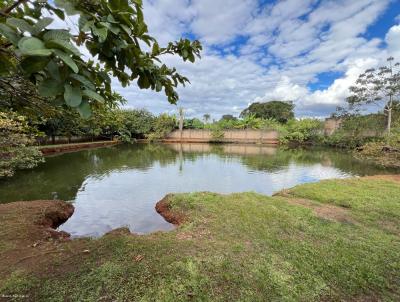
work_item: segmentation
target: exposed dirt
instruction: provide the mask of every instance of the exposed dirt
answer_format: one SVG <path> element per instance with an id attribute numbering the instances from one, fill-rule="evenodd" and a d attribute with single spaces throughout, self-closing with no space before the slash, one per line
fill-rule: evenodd
<path id="1" fill-rule="evenodd" d="M 183 223 L 184 222 L 186 218 L 184 214 L 173 211 L 172 211 L 169 203 L 169 199 L 172 195 L 168 194 L 163 199 L 158 202 L 157 203 L 155 207 L 156 210 L 166 221 L 175 225 L 179 225 Z"/>
<path id="2" fill-rule="evenodd" d="M 45 262 L 44 255 L 54 254 L 62 252 L 60 244 L 69 240 L 69 234 L 65 232 L 59 232 L 54 229 L 67 220 L 74 213 L 74 208 L 71 204 L 61 201 L 30 201 L 28 202 L 16 202 L 0 205 L 0 241 L 1 245 L 0 254 L 0 278 L 3 274 L 7 274 L 10 270 L 14 271 L 19 268 L 34 268 Z"/>
<path id="3" fill-rule="evenodd" d="M 334 221 L 345 223 L 355 223 L 355 220 L 351 216 L 348 209 L 332 205 L 322 204 L 317 203 L 310 200 L 305 199 L 297 198 L 291 195 L 286 189 L 276 194 L 277 196 L 281 196 L 286 198 L 288 203 L 295 205 L 300 205 L 313 210 L 313 213 L 318 217 L 329 220 Z"/>
<path id="4" fill-rule="evenodd" d="M 395 182 L 400 183 L 400 175 L 376 175 L 372 176 L 368 176 L 363 178 L 369 179 L 384 180 L 391 181 Z"/>

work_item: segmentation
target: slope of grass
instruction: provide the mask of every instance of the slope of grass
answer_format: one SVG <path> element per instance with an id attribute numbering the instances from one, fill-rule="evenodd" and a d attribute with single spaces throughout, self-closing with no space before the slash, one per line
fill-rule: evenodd
<path id="1" fill-rule="evenodd" d="M 166 233 L 157 233 L 146 236 L 135 236 L 122 231 L 113 233 L 96 240 L 74 240 L 67 242 L 52 242 L 61 252 L 56 255 L 40 257 L 40 269 L 21 265 L 10 274 L 4 274 L 0 292 L 4 295 L 29 295 L 27 299 L 42 301 L 293 301 L 400 301 L 400 183 L 387 179 L 350 179 L 346 180 L 332 180 L 298 186 L 278 196 L 270 197 L 252 193 L 224 195 L 209 193 L 176 194 L 168 197 L 170 211 L 185 215 L 185 222 L 174 231 Z M 334 211 L 346 216 L 344 220 L 338 218 Z M 0 240 L 0 248 L 8 246 Z"/>

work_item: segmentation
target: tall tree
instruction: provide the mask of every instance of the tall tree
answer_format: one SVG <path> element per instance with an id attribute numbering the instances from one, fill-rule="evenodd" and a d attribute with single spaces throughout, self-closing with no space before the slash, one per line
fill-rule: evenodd
<path id="1" fill-rule="evenodd" d="M 237 118 L 230 114 L 225 114 L 227 115 L 223 115 L 220 120 L 233 121 L 237 120 Z"/>
<path id="2" fill-rule="evenodd" d="M 209 123 L 207 122 L 209 121 L 211 117 L 210 114 L 204 114 L 203 116 L 205 123 Z"/>
<path id="3" fill-rule="evenodd" d="M 391 131 L 392 121 L 392 112 L 399 99 L 400 93 L 400 63 L 395 63 L 393 57 L 389 57 L 387 60 L 388 64 L 377 69 L 372 68 L 365 71 L 364 73 L 360 74 L 354 86 L 349 87 L 352 95 L 346 99 L 351 109 L 358 109 L 363 106 L 367 106 L 374 104 L 378 106 L 383 110 L 387 117 L 387 124 L 386 128 L 389 135 Z"/>
<path id="4" fill-rule="evenodd" d="M 273 119 L 279 122 L 284 123 L 288 122 L 289 120 L 294 118 L 294 105 L 292 102 L 276 101 L 271 101 L 263 103 L 258 102 L 252 103 L 249 107 L 242 111 L 240 115 L 242 118 L 247 116 L 252 115 L 257 118 L 268 119 Z"/>
<path id="5" fill-rule="evenodd" d="M 201 46 L 199 42 L 186 39 L 168 43 L 167 47 L 161 47 L 155 39 L 149 35 L 142 11 L 142 0 L 56 0 L 52 1 L 42 0 L 6 0 L 0 2 L 0 76 L 22 75 L 36 86 L 41 96 L 50 98 L 58 103 L 65 103 L 71 107 L 76 108 L 82 116 L 87 117 L 91 115 L 91 108 L 94 103 L 115 102 L 111 88 L 110 74 L 118 79 L 124 88 L 135 80 L 140 88 L 164 91 L 170 103 L 176 103 L 179 97 L 175 90 L 178 85 L 185 85 L 189 80 L 161 62 L 161 57 L 167 54 L 180 56 L 184 61 L 194 62 L 196 57 L 200 57 Z M 48 29 L 54 21 L 54 15 L 63 20 L 68 16 L 78 16 L 79 20 L 75 34 L 66 29 Z M 82 59 L 83 55 L 77 46 L 85 46 L 97 62 Z"/>

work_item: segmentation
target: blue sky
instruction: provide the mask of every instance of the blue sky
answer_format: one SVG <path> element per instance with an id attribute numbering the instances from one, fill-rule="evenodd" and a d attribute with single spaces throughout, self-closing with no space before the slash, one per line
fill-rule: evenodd
<path id="1" fill-rule="evenodd" d="M 383 64 L 388 56 L 392 55 L 400 61 L 400 0 L 345 0 L 339 1 L 317 0 L 286 0 L 276 1 L 254 0 L 144 0 L 144 11 L 150 32 L 163 44 L 183 36 L 198 39 L 204 44 L 203 58 L 194 64 L 184 63 L 173 57 L 166 57 L 165 61 L 190 79 L 192 84 L 178 90 L 181 98 L 179 105 L 185 108 L 187 116 L 201 116 L 206 113 L 217 119 L 223 114 L 237 114 L 253 101 L 267 101 L 275 99 L 295 101 L 297 117 L 306 116 L 322 117 L 330 115 L 338 105 L 342 105 L 348 94 L 348 88 L 365 69 Z M 128 99 L 128 107 L 145 108 L 155 113 L 165 112 L 176 113 L 176 107 L 168 104 L 163 94 L 140 90 L 134 85 L 124 89 L 115 83 L 114 88 Z"/>

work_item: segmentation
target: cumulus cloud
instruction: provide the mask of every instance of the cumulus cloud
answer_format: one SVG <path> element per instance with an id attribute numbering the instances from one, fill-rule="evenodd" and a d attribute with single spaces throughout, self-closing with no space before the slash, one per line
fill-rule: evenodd
<path id="1" fill-rule="evenodd" d="M 149 30 L 162 44 L 178 39 L 183 36 L 200 39 L 205 48 L 201 60 L 194 64 L 184 63 L 175 57 L 166 57 L 165 62 L 189 78 L 192 84 L 186 87 L 178 89 L 181 99 L 179 106 L 186 108 L 187 115 L 199 117 L 207 113 L 218 119 L 223 114 L 237 114 L 251 102 L 278 99 L 295 101 L 296 113 L 300 116 L 325 116 L 330 114 L 338 105 L 342 105 L 349 92 L 348 87 L 352 85 L 359 74 L 369 67 L 374 67 L 385 62 L 386 58 L 390 55 L 400 60 L 400 32 L 399 17 L 393 19 L 391 27 L 385 28 L 386 33 L 381 36 L 367 35 L 372 27 L 381 19 L 385 11 L 397 10 L 400 17 L 400 8 L 396 0 L 355 0 L 351 1 L 283 0 L 267 4 L 263 1 L 255 0 L 144 0 L 144 11 Z M 134 82 L 130 87 L 123 88 L 114 80 L 114 89 L 121 93 L 128 101 L 127 108 L 146 108 L 155 113 L 176 111 L 176 107 L 168 104 L 163 94 L 138 89 Z M 322 73 L 335 73 L 337 78 L 326 80 L 319 78 Z M 69 26 L 73 28 L 75 20 L 68 20 Z"/>

